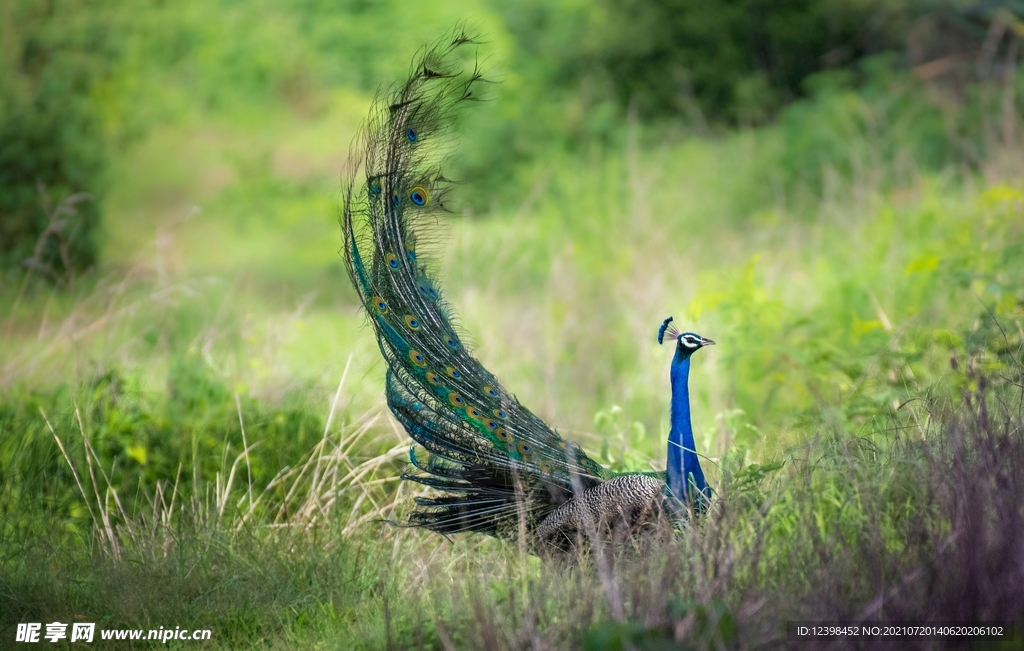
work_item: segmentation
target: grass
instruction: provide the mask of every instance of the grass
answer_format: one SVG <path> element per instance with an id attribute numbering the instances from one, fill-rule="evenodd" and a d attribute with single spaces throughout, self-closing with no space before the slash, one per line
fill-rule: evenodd
<path id="1" fill-rule="evenodd" d="M 448 539 L 398 527 L 414 488 L 397 482 L 409 441 L 382 405 L 383 365 L 340 266 L 335 210 L 339 157 L 370 97 L 355 83 L 318 97 L 315 112 L 303 104 L 222 108 L 169 121 L 121 152 L 109 194 L 105 264 L 64 291 L 17 273 L 0 278 L 0 644 L 10 645 L 18 622 L 95 621 L 101 628 L 210 627 L 210 648 L 695 648 L 786 647 L 785 621 L 831 619 L 1021 620 L 1022 516 L 1021 347 L 1024 343 L 1024 200 L 1019 149 L 994 139 L 974 169 L 928 166 L 926 141 L 935 123 L 923 90 L 901 76 L 891 95 L 834 91 L 797 106 L 772 126 L 700 139 L 626 121 L 610 144 L 572 153 L 552 147 L 488 201 L 466 200 L 434 256 L 446 289 L 484 364 L 539 415 L 617 469 L 660 467 L 668 427 L 667 352 L 654 344 L 655 329 L 668 314 L 721 344 L 695 358 L 694 421 L 718 499 L 708 519 L 676 536 L 656 536 L 603 567 L 592 558 L 573 566 L 542 562 L 505 543 L 476 537 Z"/>
<path id="2" fill-rule="evenodd" d="M 56 435 L 71 458 L 51 470 L 73 474 L 78 493 L 62 501 L 91 510 L 75 519 L 51 512 L 62 500 L 41 490 L 15 501 L 23 508 L 36 502 L 32 520 L 5 520 L 4 610 L 7 626 L 23 621 L 95 620 L 102 626 L 152 628 L 177 625 L 214 629 L 214 648 L 517 648 L 658 649 L 684 642 L 691 648 L 756 648 L 786 646 L 788 620 L 1005 621 L 1020 617 L 1024 531 L 1019 500 L 1024 446 L 1020 428 L 1021 368 L 993 382 L 975 357 L 960 369 L 966 387 L 955 409 L 945 400 L 919 406 L 901 427 L 884 447 L 833 424 L 804 444 L 790 449 L 783 465 L 732 464 L 725 469 L 711 515 L 681 536 L 663 535 L 641 541 L 636 551 L 617 556 L 605 576 L 589 557 L 578 564 L 543 563 L 507 545 L 475 536 L 452 541 L 383 524 L 380 519 L 399 517 L 404 500 L 387 481 L 406 445 L 398 436 L 391 455 L 364 455 L 376 446 L 373 418 L 321 439 L 307 457 L 260 488 L 240 481 L 248 461 L 242 450 L 223 461 L 212 482 L 188 481 L 186 472 L 145 492 L 151 502 L 126 508 L 98 463 L 92 467 L 81 458 L 94 449 L 85 429 Z M 5 467 L 47 473 L 25 444 Z M 31 475 L 5 482 L 4 506 L 12 504 L 12 486 L 33 487 Z M 1017 638 L 987 648 L 1014 648 Z M 93 526 L 66 528 L 74 520 Z"/>

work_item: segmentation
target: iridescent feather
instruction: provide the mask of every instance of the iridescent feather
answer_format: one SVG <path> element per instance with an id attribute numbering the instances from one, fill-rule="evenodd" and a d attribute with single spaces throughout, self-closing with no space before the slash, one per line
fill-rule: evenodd
<path id="1" fill-rule="evenodd" d="M 407 81 L 376 98 L 371 115 L 352 151 L 366 179 L 359 184 L 353 174 L 343 192 L 342 222 L 347 270 L 373 325 L 381 351 L 388 365 L 386 396 L 391 411 L 422 449 L 410 454 L 414 469 L 404 477 L 439 490 L 441 497 L 420 499 L 409 523 L 445 533 L 479 531 L 511 538 L 524 517 L 527 530 L 534 531 L 547 515 L 571 499 L 576 491 L 585 491 L 615 476 L 525 408 L 472 356 L 453 325 L 452 313 L 426 268 L 417 242 L 429 240 L 429 227 L 445 211 L 450 182 L 443 175 L 448 132 L 460 106 L 476 100 L 478 87 L 486 82 L 477 65 L 462 67 L 460 60 L 476 43 L 459 28 L 449 37 L 424 50 L 415 61 Z"/>
<path id="2" fill-rule="evenodd" d="M 688 380 L 692 352 L 715 342 L 691 332 L 679 333 L 667 318 L 658 330 L 658 342 L 675 341 L 676 351 L 671 370 L 672 401 L 666 473 L 613 473 L 599 464 L 525 408 L 471 355 L 453 324 L 452 313 L 425 266 L 418 244 L 430 240 L 430 227 L 445 211 L 450 183 L 442 172 L 446 157 L 447 135 L 461 106 L 477 99 L 477 87 L 486 82 L 477 65 L 462 67 L 462 55 L 476 43 L 459 28 L 451 36 L 424 50 L 414 63 L 408 80 L 378 97 L 351 157 L 365 177 L 361 184 L 352 175 L 344 189 L 342 216 L 345 261 L 351 278 L 375 331 L 379 347 L 387 364 L 386 399 L 393 414 L 419 446 L 410 452 L 411 471 L 403 477 L 437 490 L 437 497 L 419 499 L 408 523 L 446 534 L 473 531 L 513 539 L 525 533 L 533 551 L 545 543 L 570 548 L 582 539 L 619 531 L 620 523 L 631 533 L 666 512 L 680 515 L 704 511 L 712 497 L 696 453 L 690 414 Z"/>

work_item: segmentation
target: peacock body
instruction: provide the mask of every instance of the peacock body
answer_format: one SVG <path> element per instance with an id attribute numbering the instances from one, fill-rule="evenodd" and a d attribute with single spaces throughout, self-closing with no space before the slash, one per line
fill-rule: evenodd
<path id="1" fill-rule="evenodd" d="M 460 29 L 425 50 L 414 61 L 409 79 L 389 92 L 379 94 L 353 150 L 354 170 L 361 167 L 366 180 L 358 184 L 355 171 L 343 189 L 342 224 L 346 265 L 353 284 L 368 315 L 387 366 L 386 397 L 390 410 L 417 444 L 410 452 L 411 470 L 402 477 L 436 489 L 437 497 L 419 498 L 408 522 L 444 534 L 473 531 L 528 542 L 534 550 L 549 545 L 566 548 L 595 533 L 635 529 L 667 512 L 702 511 L 711 496 L 695 452 L 690 416 L 688 382 L 690 357 L 698 348 L 715 343 L 693 333 L 678 333 L 667 318 L 659 330 L 657 340 L 677 342 L 671 371 L 672 401 L 667 472 L 615 473 L 606 469 L 524 407 L 471 354 L 453 326 L 452 312 L 435 280 L 424 265 L 419 244 L 430 239 L 430 224 L 446 210 L 445 199 L 451 185 L 444 175 L 446 135 L 461 105 L 477 100 L 477 87 L 486 81 L 477 66 L 463 68 L 459 61 L 474 41 Z"/>

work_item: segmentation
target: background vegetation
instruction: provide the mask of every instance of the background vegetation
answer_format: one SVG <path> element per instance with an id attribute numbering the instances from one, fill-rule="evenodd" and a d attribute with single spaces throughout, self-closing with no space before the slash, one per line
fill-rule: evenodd
<path id="1" fill-rule="evenodd" d="M 102 628 L 211 627 L 213 648 L 742 648 L 786 645 L 785 621 L 823 619 L 982 621 L 1024 619 L 1021 407 L 1024 303 L 1024 202 L 1019 47 L 1024 11 L 1016 3 L 888 0 L 848 2 L 667 1 L 431 2 L 7 0 L 0 7 L 0 647 L 11 645 L 18 622 L 95 621 Z M 720 343 L 694 361 L 696 436 L 718 496 L 713 516 L 680 536 L 644 541 L 641 554 L 587 559 L 579 567 L 544 564 L 503 543 L 471 537 L 450 540 L 388 525 L 410 507 L 412 487 L 399 484 L 409 441 L 383 407 L 383 365 L 340 264 L 337 202 L 347 147 L 380 84 L 402 78 L 415 51 L 463 19 L 485 37 L 479 56 L 496 83 L 491 100 L 464 119 L 452 174 L 463 182 L 435 264 L 481 359 L 526 405 L 615 468 L 661 468 L 668 425 L 667 352 L 654 343 L 655 328 L 668 314 Z"/>

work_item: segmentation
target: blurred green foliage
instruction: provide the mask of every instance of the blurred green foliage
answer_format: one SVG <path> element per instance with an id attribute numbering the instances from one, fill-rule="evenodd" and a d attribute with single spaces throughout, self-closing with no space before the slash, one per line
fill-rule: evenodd
<path id="1" fill-rule="evenodd" d="M 151 130 L 165 123 L 186 121 L 202 114 L 239 114 L 255 103 L 314 115 L 323 109 L 328 88 L 341 86 L 370 90 L 407 67 L 410 53 L 381 35 L 391 30 L 406 30 L 410 44 L 436 39 L 438 20 L 449 26 L 464 16 L 456 8 L 435 13 L 425 26 L 418 20 L 426 10 L 383 3 L 346 2 L 242 3 L 226 0 L 215 3 L 107 0 L 13 0 L 0 7 L 3 42 L 0 52 L 0 267 L 24 265 L 59 280 L 93 265 L 102 246 L 100 224 L 106 190 L 114 180 L 108 177 L 108 162 Z M 85 192 L 69 211 L 56 210 L 65 198 Z"/>
<path id="2" fill-rule="evenodd" d="M 237 404 L 233 392 L 199 359 L 180 359 L 170 371 L 165 400 L 141 390 L 133 376 L 108 371 L 85 385 L 33 391 L 22 390 L 10 394 L 0 407 L 0 473 L 4 487 L 0 492 L 0 512 L 5 514 L 6 533 L 0 543 L 9 547 L 26 534 L 18 526 L 44 529 L 58 523 L 76 532 L 89 521 L 89 514 L 80 508 L 71 471 L 53 439 L 58 435 L 73 459 L 85 459 L 83 432 L 110 473 L 111 488 L 121 494 L 137 498 L 155 491 L 157 482 L 179 477 L 212 480 L 243 450 L 241 428 L 243 423 L 250 442 L 261 441 L 262 449 L 250 456 L 252 477 L 244 476 L 240 481 L 266 485 L 282 467 L 294 464 L 323 436 L 323 422 L 317 414 L 293 403 L 270 408 L 250 398 L 240 398 Z M 33 503 L 47 506 L 47 519 L 40 521 L 9 517 Z"/>
<path id="3" fill-rule="evenodd" d="M 42 3 L 19 0 L 5 4 L 0 69 L 0 206 L 5 266 L 30 258 L 57 205 L 73 193 L 88 193 L 59 228 L 47 232 L 40 261 L 52 276 L 67 264 L 79 270 L 95 262 L 101 235 L 97 228 L 109 184 L 108 162 L 152 130 L 216 116 L 233 123 L 266 121 L 268 114 L 280 110 L 313 119 L 331 109 L 338 88 L 367 93 L 403 72 L 412 51 L 463 18 L 487 42 L 483 64 L 502 85 L 495 100 L 467 120 L 466 141 L 452 172 L 481 189 L 463 200 L 477 212 L 510 200 L 530 187 L 530 165 L 562 147 L 580 151 L 622 144 L 621 124 L 629 110 L 649 125 L 649 139 L 655 143 L 779 120 L 797 135 L 788 142 L 782 172 L 788 189 L 794 178 L 820 174 L 824 165 L 845 176 L 853 165 L 879 162 L 848 160 L 858 153 L 845 147 L 853 130 L 890 144 L 876 155 L 890 161 L 908 151 L 917 164 L 935 170 L 950 164 L 978 165 L 989 143 L 981 125 L 1001 107 L 999 93 L 958 83 L 958 102 L 935 101 L 907 71 L 929 57 L 956 56 L 992 45 L 995 58 L 1005 57 L 1007 37 L 991 40 L 992 27 L 1018 15 L 1012 3 L 967 3 L 954 0 L 795 1 L 780 4 L 751 0 L 708 2 L 701 0 L 515 2 L 481 0 L 456 7 L 431 3 L 300 0 L 286 5 L 270 2 L 147 2 L 60 0 Z M 830 104 L 835 115 L 790 105 L 806 97 Z M 992 78 L 1001 68 L 990 65 L 983 78 Z M 62 259 L 59 243 L 71 247 Z"/>
<path id="4" fill-rule="evenodd" d="M 908 26 L 923 15 L 953 9 L 958 3 L 946 1 L 871 0 L 853 1 L 793 0 L 779 3 L 760 0 L 606 0 L 588 17 L 581 47 L 566 47 L 565 55 L 558 58 L 568 74 L 582 79 L 600 70 L 621 105 L 635 104 L 642 115 L 676 115 L 698 108 L 710 121 L 746 125 L 764 124 L 782 106 L 806 93 L 805 80 L 814 73 L 846 66 L 872 54 L 903 51 Z"/>
<path id="5" fill-rule="evenodd" d="M 780 122 L 788 130 L 785 151 L 776 163 L 787 191 L 809 176 L 820 178 L 824 167 L 846 179 L 862 169 L 908 157 L 927 170 L 939 170 L 951 164 L 977 168 L 986 157 L 1002 107 L 1002 75 L 1019 57 L 1013 34 L 1022 30 L 1022 8 L 1011 2 L 980 3 L 945 0 L 794 1 L 608 0 L 599 3 L 530 1 L 498 4 L 514 46 L 501 70 L 502 87 L 495 106 L 472 119 L 466 140 L 473 143 L 457 162 L 464 174 L 488 190 L 468 200 L 475 209 L 485 210 L 497 201 L 511 201 L 531 181 L 522 177 L 523 165 L 545 157 L 537 153 L 564 149 L 584 153 L 623 145 L 623 121 L 638 119 L 650 144 L 721 135 L 727 130 Z M 850 160 L 864 153 L 848 146 L 852 138 L 886 144 L 873 160 Z M 1021 95 L 1019 75 L 1014 93 Z"/>
<path id="6" fill-rule="evenodd" d="M 15 0 L 0 7 L 0 20 L 4 44 L 0 51 L 0 266 L 20 265 L 26 260 L 52 278 L 60 278 L 94 264 L 97 254 L 97 233 L 107 157 L 105 133 L 91 97 L 96 85 L 109 76 L 122 46 L 116 30 L 90 2 L 66 1 L 44 3 Z M 90 196 L 63 211 L 57 210 L 62 202 L 80 192 Z"/>

